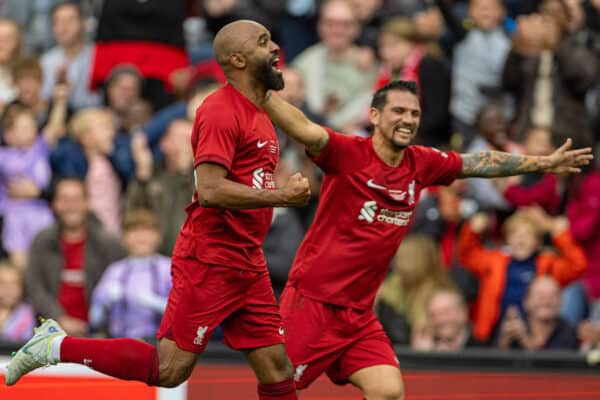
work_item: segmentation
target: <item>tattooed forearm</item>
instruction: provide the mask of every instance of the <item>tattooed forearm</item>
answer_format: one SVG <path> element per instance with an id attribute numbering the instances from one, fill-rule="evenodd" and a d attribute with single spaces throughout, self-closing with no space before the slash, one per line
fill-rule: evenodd
<path id="1" fill-rule="evenodd" d="M 543 171 L 551 166 L 545 157 L 520 155 L 495 151 L 462 154 L 463 165 L 461 175 L 462 178 L 473 177 L 500 177 L 516 175 L 531 172 L 536 172 Z"/>

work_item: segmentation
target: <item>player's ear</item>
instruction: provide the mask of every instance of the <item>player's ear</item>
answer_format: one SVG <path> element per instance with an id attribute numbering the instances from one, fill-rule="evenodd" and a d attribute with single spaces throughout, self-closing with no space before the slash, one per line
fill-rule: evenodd
<path id="1" fill-rule="evenodd" d="M 246 59 L 242 54 L 238 53 L 233 53 L 230 58 L 230 62 L 233 67 L 237 69 L 242 69 L 246 67 Z"/>
<path id="2" fill-rule="evenodd" d="M 380 115 L 380 111 L 376 108 L 375 107 L 371 107 L 369 113 L 369 118 L 372 125 L 377 125 L 379 120 Z"/>

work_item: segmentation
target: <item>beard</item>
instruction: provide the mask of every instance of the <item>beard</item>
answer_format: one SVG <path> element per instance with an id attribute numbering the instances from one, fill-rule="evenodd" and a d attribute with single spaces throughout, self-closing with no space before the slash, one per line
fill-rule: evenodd
<path id="1" fill-rule="evenodd" d="M 284 88 L 284 81 L 281 73 L 276 72 L 273 68 L 271 60 L 267 60 L 259 66 L 257 76 L 258 82 L 264 86 L 265 90 L 274 90 L 278 91 Z"/>

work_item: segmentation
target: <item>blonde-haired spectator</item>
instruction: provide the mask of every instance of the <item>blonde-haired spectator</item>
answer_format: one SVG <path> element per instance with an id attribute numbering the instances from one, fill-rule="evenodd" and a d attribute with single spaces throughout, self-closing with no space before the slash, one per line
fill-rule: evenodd
<path id="1" fill-rule="evenodd" d="M 425 235 L 412 235 L 406 237 L 399 248 L 392 263 L 393 267 L 392 272 L 384 282 L 379 293 L 377 305 L 377 312 L 381 322 L 392 342 L 406 344 L 410 343 L 411 331 L 427 325 L 427 301 L 436 290 L 453 288 L 447 273 L 442 264 L 440 248 L 434 239 Z"/>
<path id="2" fill-rule="evenodd" d="M 87 172 L 85 176 L 86 187 L 89 194 L 90 211 L 94 212 L 107 229 L 112 232 L 120 232 L 120 217 L 121 183 L 108 157 L 114 152 L 115 146 L 116 124 L 113 114 L 105 108 L 87 108 L 74 115 L 70 122 L 70 132 L 73 138 L 78 142 L 82 149 L 88 165 Z"/>

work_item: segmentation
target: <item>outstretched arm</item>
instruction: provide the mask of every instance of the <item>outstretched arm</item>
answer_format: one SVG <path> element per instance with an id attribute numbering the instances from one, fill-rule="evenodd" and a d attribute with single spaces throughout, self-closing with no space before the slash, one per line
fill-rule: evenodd
<path id="1" fill-rule="evenodd" d="M 288 103 L 277 94 L 269 91 L 265 98 L 264 107 L 267 112 L 274 123 L 288 134 L 294 140 L 304 145 L 309 153 L 314 156 L 318 156 L 325 147 L 329 139 L 329 136 L 323 127 L 309 120 L 301 110 Z"/>
<path id="2" fill-rule="evenodd" d="M 582 172 L 579 167 L 589 164 L 593 157 L 591 147 L 573 150 L 568 150 L 573 143 L 569 138 L 560 148 L 550 155 L 546 156 L 534 156 L 520 155 L 496 151 L 462 154 L 463 165 L 460 178 L 475 177 L 489 178 L 517 175 L 532 172 L 545 172 L 557 174 L 576 173 Z"/>

